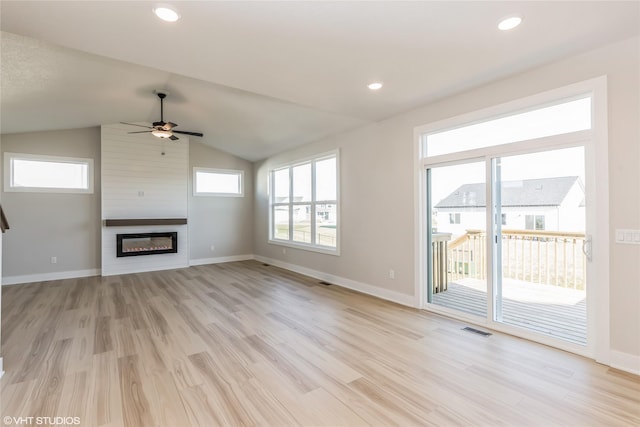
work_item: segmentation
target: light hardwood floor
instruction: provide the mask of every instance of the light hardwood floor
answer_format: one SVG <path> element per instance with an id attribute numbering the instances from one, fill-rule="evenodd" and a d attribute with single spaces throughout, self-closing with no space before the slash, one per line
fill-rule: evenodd
<path id="1" fill-rule="evenodd" d="M 5 375 L 2 379 L 2 417 L 79 417 L 81 426 L 228 426 L 251 425 L 278 426 L 304 425 L 325 426 L 367 425 L 386 426 L 450 425 L 523 426 L 640 426 L 640 378 L 599 365 L 589 360 L 499 333 L 487 338 L 461 330 L 462 323 L 360 294 L 253 261 L 247 261 L 162 272 L 68 280 L 3 287 L 2 331 Z"/>

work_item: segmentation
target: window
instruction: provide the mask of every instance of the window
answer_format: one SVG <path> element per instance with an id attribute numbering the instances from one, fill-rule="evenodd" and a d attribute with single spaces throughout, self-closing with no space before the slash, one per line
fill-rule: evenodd
<path id="1" fill-rule="evenodd" d="M 525 215 L 525 229 L 530 230 L 545 230 L 545 215 Z"/>
<path id="2" fill-rule="evenodd" d="M 241 197 L 244 195 L 243 186 L 243 178 L 244 172 L 240 170 L 210 169 L 197 167 L 193 169 L 193 192 L 194 196 L 230 196 Z"/>
<path id="3" fill-rule="evenodd" d="M 338 250 L 338 155 L 334 152 L 308 160 L 298 162 L 270 171 L 271 230 L 270 235 L 270 242 L 291 245 L 307 249 L 337 254 Z"/>
<path id="4" fill-rule="evenodd" d="M 504 144 L 591 129 L 591 96 L 583 96 L 577 99 L 557 103 L 553 105 L 540 107 L 527 111 L 487 120 L 427 134 L 423 136 L 424 151 L 427 157 L 454 153 L 467 150 L 483 148 Z"/>
<path id="5" fill-rule="evenodd" d="M 89 159 L 12 153 L 5 153 L 4 161 L 5 171 L 5 180 L 4 189 L 8 192 L 44 192 L 67 193 L 93 193 L 93 160 Z"/>
<path id="6" fill-rule="evenodd" d="M 460 224 L 461 222 L 461 214 L 459 213 L 450 213 L 449 216 L 449 223 L 452 224 Z"/>

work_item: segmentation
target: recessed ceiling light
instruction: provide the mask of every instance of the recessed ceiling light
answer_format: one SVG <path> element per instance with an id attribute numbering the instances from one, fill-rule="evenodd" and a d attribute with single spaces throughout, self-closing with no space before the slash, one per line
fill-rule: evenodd
<path id="1" fill-rule="evenodd" d="M 379 90 L 384 85 L 380 82 L 373 82 L 368 85 L 368 88 L 371 90 Z"/>
<path id="2" fill-rule="evenodd" d="M 512 29 L 520 25 L 523 19 L 519 16 L 511 16 L 500 21 L 499 25 L 498 23 L 498 28 L 503 31 L 511 30 Z"/>
<path id="3" fill-rule="evenodd" d="M 177 21 L 180 17 L 177 11 L 166 5 L 159 5 L 153 9 L 153 11 L 157 17 L 165 21 L 169 22 L 173 22 Z"/>

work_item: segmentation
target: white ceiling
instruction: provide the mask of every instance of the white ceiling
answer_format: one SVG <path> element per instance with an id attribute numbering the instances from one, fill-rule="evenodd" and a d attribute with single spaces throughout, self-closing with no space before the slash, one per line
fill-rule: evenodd
<path id="1" fill-rule="evenodd" d="M 159 120 L 159 105 L 152 89 L 163 88 L 171 92 L 165 103 L 165 119 L 178 123 L 180 130 L 204 132 L 202 142 L 253 161 L 314 140 L 403 112 L 422 104 L 571 55 L 640 34 L 640 3 L 636 1 L 460 2 L 456 1 L 314 2 L 249 2 L 171 1 L 182 17 L 176 24 L 159 21 L 151 12 L 154 2 L 110 1 L 4 1 L 0 3 L 2 37 L 1 132 L 8 133 L 85 127 L 122 121 L 147 122 Z M 523 25 L 510 32 L 499 32 L 496 27 L 500 18 L 516 13 L 524 17 Z M 370 92 L 365 85 L 375 80 L 384 81 L 383 90 Z"/>

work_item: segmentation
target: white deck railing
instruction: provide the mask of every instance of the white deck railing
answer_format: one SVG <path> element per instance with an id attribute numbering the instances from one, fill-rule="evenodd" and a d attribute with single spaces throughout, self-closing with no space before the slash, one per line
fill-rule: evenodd
<path id="1" fill-rule="evenodd" d="M 502 230 L 502 277 L 575 289 L 585 289 L 585 280 L 586 258 L 582 251 L 585 237 L 583 233 L 563 232 L 510 230 Z M 468 230 L 464 235 L 445 245 L 434 245 L 434 252 L 446 247 L 447 281 L 465 278 L 486 279 L 486 232 L 479 230 Z M 443 271 L 437 271 L 438 276 L 442 276 Z M 434 280 L 437 272 L 434 264 Z M 441 260 L 439 265 L 443 266 Z"/>

